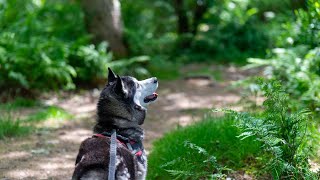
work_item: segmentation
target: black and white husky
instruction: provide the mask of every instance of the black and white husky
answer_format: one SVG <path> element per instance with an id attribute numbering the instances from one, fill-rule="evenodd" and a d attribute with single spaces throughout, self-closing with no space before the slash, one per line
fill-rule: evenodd
<path id="1" fill-rule="evenodd" d="M 143 130 L 140 126 L 144 121 L 148 104 L 156 100 L 158 95 L 155 92 L 158 86 L 158 82 L 157 78 L 153 77 L 139 82 L 136 78 L 128 76 L 117 76 L 109 67 L 108 82 L 102 91 L 97 106 L 97 122 L 94 128 L 94 136 L 83 141 L 80 147 L 76 160 L 76 165 L 72 179 L 91 179 L 104 180 L 108 179 L 109 164 L 110 138 L 111 132 L 115 130 L 117 134 L 117 149 L 116 164 L 115 179 L 145 179 L 147 167 L 147 160 L 144 148 L 142 143 L 143 137 Z"/>

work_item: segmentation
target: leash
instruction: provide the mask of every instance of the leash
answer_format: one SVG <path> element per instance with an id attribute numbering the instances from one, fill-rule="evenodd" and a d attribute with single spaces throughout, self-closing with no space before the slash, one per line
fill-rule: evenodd
<path id="1" fill-rule="evenodd" d="M 134 141 L 129 139 L 129 138 L 122 136 L 119 134 L 117 134 L 115 129 L 112 129 L 111 132 L 106 131 L 100 134 L 94 134 L 93 137 L 99 137 L 101 138 L 110 137 L 110 145 L 109 158 L 109 165 L 108 180 L 115 180 L 116 163 L 117 145 L 118 142 L 127 147 L 131 152 L 131 154 L 135 155 L 136 156 L 138 161 L 143 164 L 145 163 L 145 160 L 142 155 L 143 155 L 143 149 L 144 149 L 142 144 L 141 141 Z"/>
<path id="2" fill-rule="evenodd" d="M 116 153 L 117 147 L 117 138 L 116 129 L 115 131 L 113 128 L 111 137 L 110 152 L 109 169 L 108 176 L 108 180 L 115 180 L 116 161 L 116 155 L 117 151 Z"/>

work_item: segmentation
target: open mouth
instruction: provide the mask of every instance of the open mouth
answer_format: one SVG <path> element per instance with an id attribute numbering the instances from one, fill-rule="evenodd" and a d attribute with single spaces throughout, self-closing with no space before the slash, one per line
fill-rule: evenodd
<path id="1" fill-rule="evenodd" d="M 158 96 L 158 94 L 156 93 L 151 94 L 153 95 L 149 95 L 144 98 L 144 103 L 148 103 L 156 100 Z"/>

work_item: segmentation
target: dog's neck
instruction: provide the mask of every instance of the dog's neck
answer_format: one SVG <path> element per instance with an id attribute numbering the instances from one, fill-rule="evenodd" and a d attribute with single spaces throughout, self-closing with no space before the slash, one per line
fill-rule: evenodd
<path id="1" fill-rule="evenodd" d="M 117 131 L 117 135 L 118 134 L 125 137 L 130 139 L 131 140 L 138 142 L 143 140 L 144 134 L 143 129 L 139 127 L 129 128 L 119 128 L 114 126 L 110 124 L 103 124 L 103 123 L 98 121 L 98 122 L 94 127 L 94 133 L 96 133 L 111 132 L 113 128 L 114 129 Z"/>

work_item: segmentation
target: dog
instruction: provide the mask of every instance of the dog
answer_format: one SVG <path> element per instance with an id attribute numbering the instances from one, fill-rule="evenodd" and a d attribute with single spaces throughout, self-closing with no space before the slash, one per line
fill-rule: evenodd
<path id="1" fill-rule="evenodd" d="M 117 134 L 117 148 L 115 179 L 137 179 L 142 180 L 146 178 L 147 164 L 147 157 L 142 143 L 144 135 L 143 129 L 140 127 L 144 122 L 148 104 L 156 100 L 158 96 L 156 92 L 158 85 L 157 77 L 153 77 L 145 80 L 139 81 L 135 78 L 130 76 L 121 76 L 117 75 L 108 67 L 108 81 L 101 93 L 97 105 L 97 120 L 93 130 L 96 135 L 83 141 L 80 146 L 79 152 L 76 159 L 76 166 L 72 178 L 74 180 L 104 180 L 108 179 L 110 151 L 110 137 L 111 131 L 115 130 Z"/>

